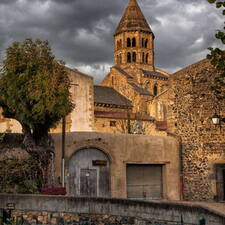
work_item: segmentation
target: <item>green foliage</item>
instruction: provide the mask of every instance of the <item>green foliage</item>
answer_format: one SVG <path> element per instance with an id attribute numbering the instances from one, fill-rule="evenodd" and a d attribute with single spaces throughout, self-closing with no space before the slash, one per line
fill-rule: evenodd
<path id="1" fill-rule="evenodd" d="M 212 52 L 206 56 L 211 62 L 211 64 L 215 67 L 218 72 L 218 75 L 217 73 L 214 80 L 214 84 L 211 88 L 218 100 L 219 99 L 225 99 L 225 50 L 224 50 L 217 48 L 211 48 L 210 46 L 209 50 Z M 218 30 L 216 34 L 215 35 L 216 38 L 221 41 L 224 46 L 225 44 L 225 34 L 224 30 L 225 28 L 224 26 L 223 30 Z M 212 0 L 208 0 L 209 3 L 217 5 L 216 6 L 216 8 L 225 8 L 225 3 L 224 1 Z M 222 14 L 223 15 L 225 15 L 225 9 L 223 9 Z"/>
<path id="2" fill-rule="evenodd" d="M 27 39 L 23 42 L 14 42 L 6 51 L 6 56 L 3 62 L 3 68 L 1 72 L 0 87 L 0 105 L 3 109 L 3 115 L 9 118 L 13 118 L 19 121 L 22 125 L 26 125 L 32 131 L 43 129 L 48 131 L 51 128 L 63 117 L 67 115 L 73 108 L 69 91 L 70 85 L 68 77 L 63 64 L 56 61 L 47 41 L 44 41 Z"/>
<path id="3" fill-rule="evenodd" d="M 35 194 L 39 193 L 39 189 L 41 185 L 41 181 L 39 177 L 37 161 L 29 159 L 28 161 L 20 161 L 16 159 L 12 159 L 8 160 L 0 161 L 0 189 L 2 193 L 18 193 Z"/>

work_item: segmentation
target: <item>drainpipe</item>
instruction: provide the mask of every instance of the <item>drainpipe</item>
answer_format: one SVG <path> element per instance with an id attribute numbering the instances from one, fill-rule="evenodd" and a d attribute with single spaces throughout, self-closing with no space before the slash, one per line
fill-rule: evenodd
<path id="1" fill-rule="evenodd" d="M 66 120 L 64 116 L 62 119 L 62 146 L 61 144 L 62 148 L 62 159 L 61 164 L 62 162 L 61 169 L 62 183 L 62 187 L 65 187 L 65 158 L 64 160 L 65 154 L 65 130 Z"/>

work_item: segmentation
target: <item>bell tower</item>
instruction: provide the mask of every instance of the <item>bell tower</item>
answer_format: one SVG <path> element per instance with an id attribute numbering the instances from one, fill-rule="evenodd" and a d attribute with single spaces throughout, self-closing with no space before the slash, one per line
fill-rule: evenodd
<path id="1" fill-rule="evenodd" d="M 136 0 L 130 0 L 122 18 L 121 19 L 117 28 L 114 34 L 114 59 L 115 65 L 119 66 L 123 68 L 134 64 L 140 68 L 150 70 L 154 70 L 154 35 L 140 8 Z"/>

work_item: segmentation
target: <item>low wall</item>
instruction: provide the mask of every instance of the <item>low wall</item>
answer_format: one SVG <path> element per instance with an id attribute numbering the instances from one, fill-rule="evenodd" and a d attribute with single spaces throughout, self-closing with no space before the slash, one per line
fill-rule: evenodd
<path id="1" fill-rule="evenodd" d="M 75 197 L 34 195 L 14 195 L 0 194 L 0 208 L 7 209 L 7 203 L 15 203 L 15 208 L 12 212 L 15 217 L 20 217 L 31 222 L 31 224 L 38 224 L 38 221 L 44 224 L 50 223 L 55 224 L 63 224 L 62 220 L 68 222 L 74 221 L 78 222 L 84 218 L 89 221 L 95 221 L 95 224 L 109 224 L 114 221 L 123 220 L 130 221 L 129 224 L 140 224 L 139 221 L 148 221 L 144 224 L 153 224 L 152 221 L 169 221 L 180 222 L 182 216 L 185 224 L 198 224 L 199 218 L 204 216 L 207 225 L 220 225 L 225 224 L 225 215 L 221 214 L 200 206 L 175 203 L 160 201 L 153 201 L 149 202 L 145 201 L 137 201 L 124 199 L 102 198 Z"/>

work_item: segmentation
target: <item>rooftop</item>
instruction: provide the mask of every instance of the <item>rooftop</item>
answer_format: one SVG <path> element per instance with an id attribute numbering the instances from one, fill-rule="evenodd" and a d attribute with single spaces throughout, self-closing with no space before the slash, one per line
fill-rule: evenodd
<path id="1" fill-rule="evenodd" d="M 120 94 L 114 89 L 110 87 L 95 85 L 94 88 L 94 103 L 99 105 L 100 104 L 107 105 L 111 107 L 120 108 L 132 108 L 132 106 L 131 101 L 130 101 L 122 95 Z"/>

